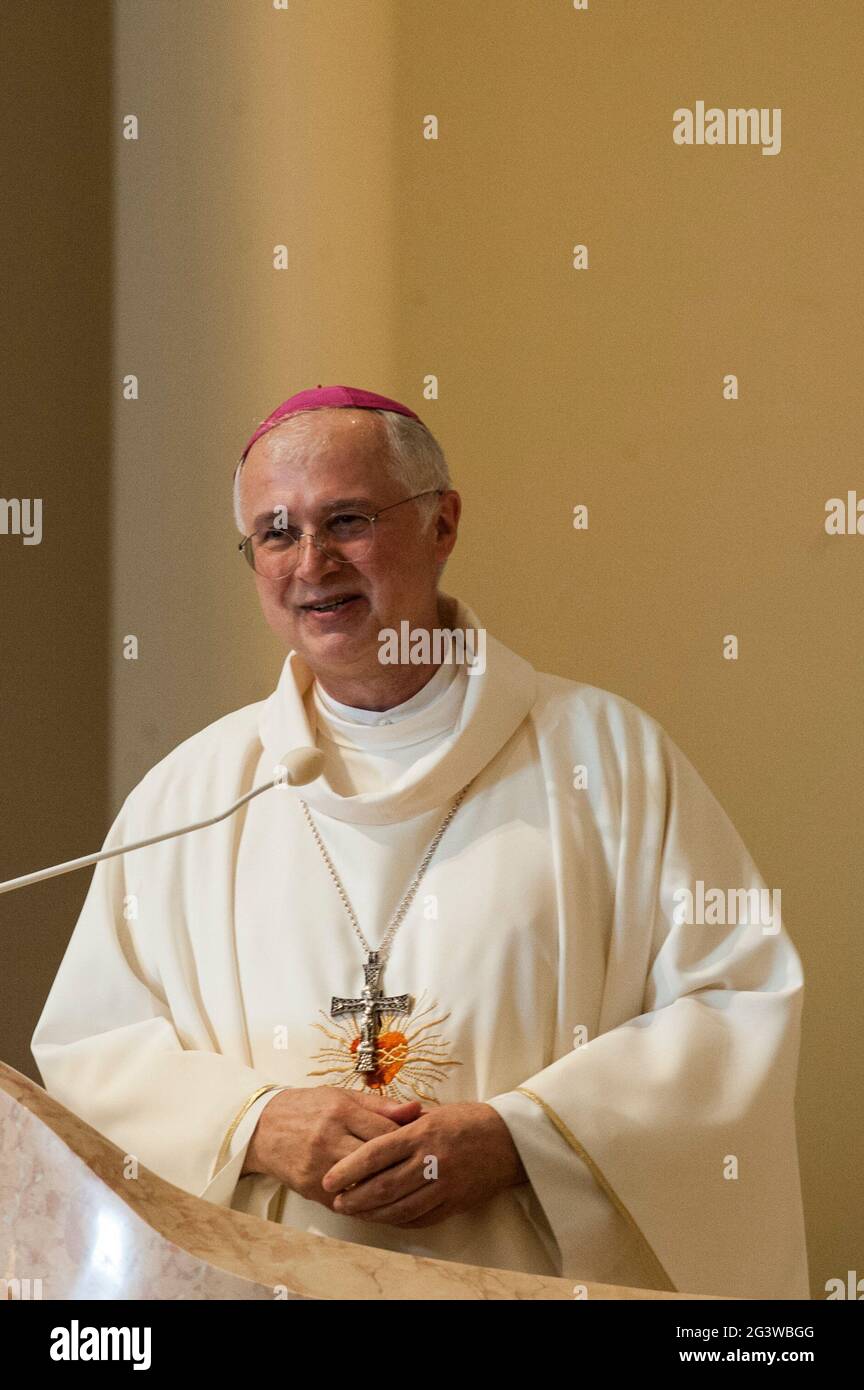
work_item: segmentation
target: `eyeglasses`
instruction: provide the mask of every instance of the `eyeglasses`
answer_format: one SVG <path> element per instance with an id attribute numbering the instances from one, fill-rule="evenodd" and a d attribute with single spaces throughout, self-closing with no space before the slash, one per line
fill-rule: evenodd
<path id="1" fill-rule="evenodd" d="M 443 495 L 443 489 L 429 489 L 381 508 L 371 516 L 351 510 L 334 513 L 314 532 L 301 532 L 298 527 L 272 524 L 246 536 L 238 546 L 255 572 L 269 579 L 285 578 L 292 573 L 298 561 L 303 537 L 308 536 L 316 547 L 326 556 L 341 563 L 354 563 L 368 558 L 374 543 L 374 526 L 378 517 L 395 507 L 432 493 Z"/>

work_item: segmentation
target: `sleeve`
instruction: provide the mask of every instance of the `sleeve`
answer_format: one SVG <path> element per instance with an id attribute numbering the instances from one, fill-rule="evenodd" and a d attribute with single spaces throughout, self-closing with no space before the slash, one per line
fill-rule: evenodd
<path id="1" fill-rule="evenodd" d="M 535 1100 L 519 1089 L 487 1101 L 505 1121 L 530 1181 L 514 1191 L 561 1275 L 587 1282 L 648 1289 L 672 1289 L 671 1281 L 642 1237 L 603 1186 L 602 1175 L 593 1175 L 586 1156 L 571 1136 L 564 1136 L 554 1114 L 539 1108 Z"/>
<path id="2" fill-rule="evenodd" d="M 31 1050 L 49 1094 L 160 1177 L 203 1199 L 266 1217 L 269 1201 L 279 1184 L 265 1175 L 240 1176 L 249 1140 L 261 1110 L 280 1085 L 238 1058 L 211 1049 L 197 1001 L 190 997 L 185 1028 L 194 1030 L 197 1046 L 184 1045 L 160 986 L 157 967 L 149 957 L 146 938 L 124 914 L 130 888 L 124 871 L 125 855 L 96 864 L 86 900 L 33 1035 Z M 104 843 L 108 847 L 137 838 L 129 832 L 126 802 Z"/>
<path id="3" fill-rule="evenodd" d="M 249 1097 L 233 1120 L 227 1131 L 214 1164 L 214 1176 L 200 1196 L 204 1199 L 219 1205 L 225 1205 L 264 1217 L 267 1213 L 271 1199 L 281 1186 L 279 1180 L 262 1174 L 241 1176 L 249 1144 L 261 1114 L 271 1100 L 285 1088 L 267 1085 L 262 1095 L 258 1090 Z"/>
<path id="4" fill-rule="evenodd" d="M 563 1276 L 704 1294 L 750 1298 L 809 1298 L 794 1109 L 803 979 L 798 955 L 781 921 L 778 890 L 769 891 L 724 810 L 680 750 L 657 724 L 629 755 L 638 757 L 640 775 L 622 777 L 614 898 L 600 1026 L 592 1037 L 490 1102 L 508 1125 L 537 1199 L 553 1231 Z"/>

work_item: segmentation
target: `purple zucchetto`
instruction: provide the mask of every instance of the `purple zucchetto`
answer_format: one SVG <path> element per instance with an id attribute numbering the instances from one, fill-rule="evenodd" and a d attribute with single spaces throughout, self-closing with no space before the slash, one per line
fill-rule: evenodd
<path id="1" fill-rule="evenodd" d="M 362 409 L 380 409 L 402 414 L 420 420 L 419 416 L 404 404 L 370 391 L 339 385 L 307 389 L 294 395 L 279 405 L 255 430 L 244 449 L 238 464 L 243 462 L 254 443 L 265 433 L 291 415 L 327 407 L 350 407 Z"/>

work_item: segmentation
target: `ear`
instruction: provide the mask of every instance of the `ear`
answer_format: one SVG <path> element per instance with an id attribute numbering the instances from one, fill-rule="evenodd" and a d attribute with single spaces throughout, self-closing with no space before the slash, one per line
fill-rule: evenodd
<path id="1" fill-rule="evenodd" d="M 436 544 L 439 554 L 439 560 L 442 564 L 449 556 L 455 546 L 458 534 L 458 526 L 461 513 L 461 497 L 455 490 L 450 490 L 445 493 L 440 502 L 438 515 L 436 519 Z"/>

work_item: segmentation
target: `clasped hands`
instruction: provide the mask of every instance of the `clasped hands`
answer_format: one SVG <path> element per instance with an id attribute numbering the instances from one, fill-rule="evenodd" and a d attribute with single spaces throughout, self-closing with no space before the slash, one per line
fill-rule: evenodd
<path id="1" fill-rule="evenodd" d="M 247 1150 L 243 1174 L 263 1173 L 280 1179 L 289 1189 L 338 1213 L 374 1222 L 409 1228 L 429 1226 L 483 1203 L 502 1190 L 528 1179 L 506 1124 L 491 1105 L 480 1102 L 456 1102 L 425 1108 L 419 1101 L 393 1102 L 374 1095 L 321 1086 L 282 1090 L 263 1108 Z"/>

